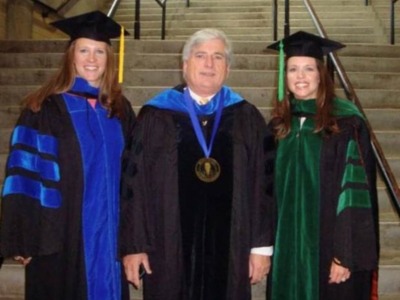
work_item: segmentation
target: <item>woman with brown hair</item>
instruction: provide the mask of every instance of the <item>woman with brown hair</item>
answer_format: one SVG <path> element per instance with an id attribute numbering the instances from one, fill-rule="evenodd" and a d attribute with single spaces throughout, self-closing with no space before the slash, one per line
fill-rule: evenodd
<path id="1" fill-rule="evenodd" d="M 71 38 L 60 69 L 49 81 L 36 91 L 27 96 L 22 113 L 12 135 L 2 202 L 0 253 L 2 257 L 13 257 L 26 266 L 26 299 L 55 300 L 95 300 L 99 299 L 112 300 L 129 299 L 128 286 L 122 275 L 121 265 L 117 258 L 117 237 L 119 218 L 119 193 L 121 158 L 125 143 L 131 132 L 135 117 L 130 104 L 123 96 L 116 71 L 115 61 L 110 39 L 126 33 L 120 26 L 101 12 L 97 11 L 52 23 L 54 26 L 68 34 Z"/>
<path id="2" fill-rule="evenodd" d="M 298 32 L 268 47 L 276 50 L 281 49 L 281 62 L 285 51 L 286 57 L 286 68 L 278 98 L 275 102 L 271 124 L 277 141 L 277 152 L 275 172 L 275 194 L 277 199 L 278 219 L 269 299 L 276 300 L 365 300 L 370 299 L 372 272 L 377 266 L 377 244 L 376 229 L 373 212 L 377 209 L 375 163 L 369 137 L 369 132 L 362 115 L 352 102 L 335 97 L 333 82 L 323 62 L 323 56 L 344 46 L 339 43 L 304 32 Z"/>

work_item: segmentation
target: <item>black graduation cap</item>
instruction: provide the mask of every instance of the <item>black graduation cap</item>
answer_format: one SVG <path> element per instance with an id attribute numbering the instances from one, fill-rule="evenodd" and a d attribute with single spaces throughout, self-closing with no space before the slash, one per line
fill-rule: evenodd
<path id="1" fill-rule="evenodd" d="M 282 40 L 283 46 L 283 50 L 285 53 L 287 58 L 294 56 L 303 56 L 312 57 L 323 61 L 323 56 L 331 52 L 345 47 L 345 45 L 335 41 L 317 36 L 303 31 L 299 31 L 283 39 L 268 46 L 267 48 L 272 49 L 278 51 L 280 50 L 280 43 Z"/>
<path id="2" fill-rule="evenodd" d="M 50 23 L 55 27 L 70 36 L 71 42 L 79 38 L 87 38 L 92 40 L 105 42 L 111 45 L 110 39 L 120 37 L 119 58 L 119 83 L 123 83 L 124 57 L 124 37 L 130 33 L 124 29 L 125 28 L 100 11 L 95 11 Z"/>
<path id="3" fill-rule="evenodd" d="M 284 52 L 287 59 L 294 56 L 299 56 L 312 57 L 322 61 L 324 56 L 329 53 L 345 47 L 345 45 L 335 41 L 317 36 L 303 31 L 299 31 L 287 37 L 268 46 L 267 48 L 279 51 L 279 63 L 278 86 L 278 100 L 282 101 L 284 97 Z"/>
<path id="4" fill-rule="evenodd" d="M 105 42 L 111 45 L 110 39 L 120 37 L 122 32 L 121 26 L 112 19 L 99 10 L 91 12 L 50 23 L 55 27 L 70 36 L 71 42 L 79 38 L 88 38 L 93 40 Z M 129 33 L 124 29 L 124 35 L 129 35 Z"/>

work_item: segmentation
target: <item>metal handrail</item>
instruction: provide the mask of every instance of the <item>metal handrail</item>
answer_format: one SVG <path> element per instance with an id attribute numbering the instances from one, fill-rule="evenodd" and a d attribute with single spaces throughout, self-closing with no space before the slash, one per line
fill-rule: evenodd
<path id="1" fill-rule="evenodd" d="M 289 0 L 285 0 L 285 14 L 284 33 L 284 37 L 288 37 L 290 34 L 290 9 Z"/>
<path id="2" fill-rule="evenodd" d="M 136 0 L 135 3 L 135 13 L 134 30 L 134 39 L 140 39 L 141 24 L 140 23 L 140 9 L 141 7 L 140 0 Z"/>
<path id="3" fill-rule="evenodd" d="M 276 41 L 277 41 L 278 37 L 278 5 L 277 0 L 274 0 L 273 3 L 273 40 Z"/>
<path id="4" fill-rule="evenodd" d="M 272 15 L 273 23 L 273 39 L 275 42 L 278 38 L 278 1 L 274 0 L 272 5 L 272 11 L 273 17 Z M 289 0 L 285 0 L 284 9 L 284 37 L 286 37 L 290 35 L 290 9 Z"/>
<path id="5" fill-rule="evenodd" d="M 134 32 L 134 39 L 140 39 L 140 12 L 141 2 L 140 0 L 136 0 L 135 3 L 135 11 Z M 162 9 L 162 22 L 161 35 L 161 39 L 164 40 L 165 39 L 166 31 L 166 10 L 167 0 L 155 0 L 159 5 Z"/>
<path id="6" fill-rule="evenodd" d="M 392 45 L 396 44 L 395 43 L 395 5 L 397 1 L 398 0 L 391 0 L 391 9 L 390 13 L 391 17 L 390 20 L 390 40 Z"/>
<path id="7" fill-rule="evenodd" d="M 186 6 L 189 7 L 190 7 L 190 0 L 186 0 Z"/>
<path id="8" fill-rule="evenodd" d="M 162 9 L 162 22 L 161 35 L 161 39 L 164 40 L 165 40 L 166 25 L 165 26 L 166 20 L 166 8 L 167 0 L 155 0 L 159 5 Z"/>
<path id="9" fill-rule="evenodd" d="M 118 8 L 119 4 L 120 4 L 121 0 L 114 0 L 114 1 L 109 10 L 107 14 L 107 16 L 111 18 L 113 17 L 115 13 Z"/>
<path id="10" fill-rule="evenodd" d="M 370 132 L 372 148 L 380 171 L 386 186 L 388 189 L 392 203 L 399 216 L 400 216 L 400 190 L 397 184 L 396 179 L 384 155 L 381 147 L 377 139 L 367 118 L 365 118 L 367 126 Z M 363 108 L 349 79 L 336 53 L 330 53 L 329 55 L 335 68 L 348 99 L 352 100 L 361 112 L 365 115 Z M 313 8 L 308 0 L 303 0 L 306 7 L 309 12 L 313 22 L 317 29 L 320 36 L 326 38 L 327 35 Z"/>

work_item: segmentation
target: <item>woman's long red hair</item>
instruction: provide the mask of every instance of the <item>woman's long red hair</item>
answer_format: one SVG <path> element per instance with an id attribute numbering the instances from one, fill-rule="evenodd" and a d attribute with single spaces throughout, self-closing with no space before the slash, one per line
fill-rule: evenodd
<path id="1" fill-rule="evenodd" d="M 70 90 L 74 82 L 75 77 L 77 76 L 74 64 L 75 41 L 70 43 L 63 58 L 61 67 L 43 86 L 27 95 L 24 100 L 23 105 L 35 112 L 39 111 L 42 103 L 46 99 L 51 95 L 63 93 Z M 111 46 L 107 44 L 106 50 L 107 58 L 106 66 L 100 86 L 99 100 L 103 107 L 109 110 L 111 116 L 116 116 L 121 118 L 123 115 L 123 100 L 121 87 L 118 81 L 117 73 L 115 67 L 115 57 Z"/>
<path id="2" fill-rule="evenodd" d="M 315 132 L 326 131 L 327 134 L 340 132 L 339 131 L 336 120 L 333 114 L 333 101 L 335 97 L 333 82 L 323 62 L 317 59 L 316 60 L 317 69 L 320 76 L 320 81 L 317 93 L 316 101 L 317 105 L 317 110 L 315 118 L 316 122 L 316 127 Z M 285 75 L 285 96 L 282 102 L 280 102 L 275 98 L 274 103 L 272 122 L 276 138 L 281 139 L 285 137 L 289 134 L 291 127 L 291 119 L 290 100 L 295 96 L 288 90 L 287 77 Z"/>

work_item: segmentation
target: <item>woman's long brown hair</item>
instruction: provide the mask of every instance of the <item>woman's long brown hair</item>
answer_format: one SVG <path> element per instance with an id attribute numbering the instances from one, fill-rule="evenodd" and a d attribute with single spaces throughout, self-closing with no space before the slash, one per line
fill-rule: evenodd
<path id="1" fill-rule="evenodd" d="M 54 76 L 49 79 L 46 83 L 37 90 L 32 92 L 26 96 L 23 102 L 23 106 L 30 109 L 35 112 L 39 112 L 42 102 L 51 95 L 63 93 L 69 91 L 71 88 L 77 75 L 75 70 L 74 63 L 75 41 L 69 44 L 69 45 L 63 58 L 61 67 Z M 106 68 L 101 81 L 100 86 L 99 100 L 102 106 L 109 110 L 110 117 L 115 116 L 120 118 L 123 117 L 123 100 L 121 87 L 118 82 L 117 73 L 115 67 L 115 57 L 111 46 L 107 44 L 106 50 L 107 56 Z"/>
<path id="2" fill-rule="evenodd" d="M 324 130 L 327 134 L 338 133 L 339 129 L 335 118 L 333 115 L 333 101 L 335 97 L 333 82 L 323 62 L 317 59 L 316 60 L 316 64 L 320 77 L 320 81 L 316 98 L 317 110 L 315 118 L 316 122 L 316 127 L 315 132 L 317 133 Z M 280 102 L 275 98 L 274 103 L 272 122 L 276 138 L 281 139 L 285 137 L 289 134 L 291 127 L 291 121 L 290 100 L 295 96 L 288 90 L 287 77 L 285 75 L 285 96 L 282 102 Z"/>

